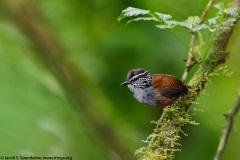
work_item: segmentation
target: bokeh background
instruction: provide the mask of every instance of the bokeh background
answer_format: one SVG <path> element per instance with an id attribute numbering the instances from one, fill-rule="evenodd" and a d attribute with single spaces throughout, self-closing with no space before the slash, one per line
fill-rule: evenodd
<path id="1" fill-rule="evenodd" d="M 129 6 L 170 14 L 177 20 L 182 21 L 193 15 L 200 15 L 208 0 L 197 0 L 193 1 L 185 0 L 106 0 L 102 1 L 94 0 L 2 0 L 0 4 L 0 142 L 0 155 L 7 156 L 69 156 L 76 160 L 107 159 L 115 160 L 124 159 L 137 159 L 134 155 L 135 151 L 146 144 L 142 142 L 152 131 L 155 125 L 149 122 L 160 117 L 162 109 L 139 103 L 135 100 L 128 88 L 118 86 L 125 80 L 128 70 L 141 67 L 147 69 L 152 73 L 168 73 L 181 78 L 185 65 L 188 49 L 168 30 L 160 30 L 154 27 L 155 23 L 149 22 L 138 22 L 125 25 L 125 21 L 119 23 L 116 19 L 120 15 L 121 11 Z M 223 115 L 228 112 L 233 104 L 240 87 L 240 49 L 239 42 L 240 25 L 238 25 L 227 48 L 231 52 L 230 59 L 222 67 L 227 66 L 228 72 L 233 72 L 232 76 L 212 76 L 205 90 L 199 97 L 194 107 L 200 110 L 192 118 L 201 125 L 195 126 L 187 125 L 183 129 L 188 136 L 182 135 L 180 152 L 176 152 L 176 160 L 190 159 L 199 160 L 213 159 L 221 133 L 225 125 L 225 119 Z M 233 129 L 223 157 L 228 160 L 238 160 L 240 155 L 239 149 L 240 145 L 240 119 L 239 114 L 235 118 Z M 191 35 L 187 29 L 176 28 L 175 33 L 188 45 Z M 212 9 L 207 16 L 210 17 L 216 15 L 216 10 Z M 190 73 L 187 82 L 197 68 L 197 65 Z M 205 33 L 205 41 L 209 40 Z"/>

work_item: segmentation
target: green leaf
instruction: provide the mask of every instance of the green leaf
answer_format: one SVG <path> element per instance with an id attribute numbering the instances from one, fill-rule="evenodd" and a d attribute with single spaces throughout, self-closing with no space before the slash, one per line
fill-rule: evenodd
<path id="1" fill-rule="evenodd" d="M 156 25 L 157 28 L 163 29 L 172 28 L 176 26 L 181 26 L 185 27 L 189 29 L 192 29 L 192 22 L 188 20 L 182 21 L 182 22 L 171 20 L 169 21 L 165 21 L 165 24 L 160 25 Z"/>
<path id="2" fill-rule="evenodd" d="M 144 10 L 136 8 L 130 7 L 126 8 L 126 9 L 122 11 L 121 15 L 116 19 L 119 21 L 123 19 L 123 18 L 135 16 L 142 15 L 149 15 L 150 13 L 150 11 L 148 10 Z"/>
<path id="3" fill-rule="evenodd" d="M 239 14 L 238 13 L 238 7 L 229 7 L 231 8 L 227 8 L 222 11 L 228 15 L 232 15 L 233 17 L 238 18 Z"/>
<path id="4" fill-rule="evenodd" d="M 224 3 L 223 2 L 219 2 L 221 3 L 218 3 L 212 6 L 215 8 L 219 10 L 220 11 L 222 11 L 224 7 Z"/>
<path id="5" fill-rule="evenodd" d="M 221 25 L 224 25 L 228 23 L 232 23 L 236 21 L 236 18 L 228 18 L 226 22 L 225 20 Z"/>
<path id="6" fill-rule="evenodd" d="M 223 2 L 219 2 L 221 3 L 218 3 L 212 6 L 217 9 L 218 9 L 218 13 L 216 14 L 221 15 L 223 14 L 224 3 Z"/>
<path id="7" fill-rule="evenodd" d="M 158 21 L 156 18 L 152 17 L 137 17 L 139 18 L 135 18 L 133 19 L 128 21 L 126 24 L 128 24 L 134 21 Z"/>
<path id="8" fill-rule="evenodd" d="M 168 29 L 173 27 L 169 25 L 168 25 L 154 25 L 158 28 L 163 29 Z"/>
<path id="9" fill-rule="evenodd" d="M 162 21 L 164 21 L 168 20 L 172 18 L 172 16 L 168 14 L 164 14 L 156 12 L 154 14 L 159 17 Z"/>
<path id="10" fill-rule="evenodd" d="M 216 17 L 208 19 L 208 23 L 209 25 L 213 25 L 217 24 L 217 19 L 220 17 Z"/>
<path id="11" fill-rule="evenodd" d="M 215 30 L 217 29 L 213 29 L 209 26 L 205 24 L 200 24 L 202 25 L 199 25 L 193 28 L 192 31 L 195 32 L 196 32 L 203 29 L 207 29 L 211 32 L 217 31 Z"/>
<path id="12" fill-rule="evenodd" d="M 177 23 L 177 25 L 187 27 L 185 28 L 192 29 L 193 23 L 192 25 L 192 20 L 191 22 L 188 18 L 187 20 L 180 22 Z"/>
<path id="13" fill-rule="evenodd" d="M 198 25 L 194 27 L 193 28 L 192 20 L 191 22 L 188 18 L 187 20 L 180 22 L 172 20 L 170 21 L 165 21 L 165 24 L 160 25 L 156 25 L 157 28 L 163 29 L 167 29 L 172 28 L 176 26 L 181 26 L 185 27 L 189 29 L 193 32 L 196 32 L 203 29 L 207 29 L 211 32 L 213 32 L 217 30 L 215 29 L 214 29 L 209 26 L 205 24 Z"/>
<path id="14" fill-rule="evenodd" d="M 165 24 L 157 25 L 155 26 L 158 28 L 163 29 L 167 29 L 172 28 L 180 23 L 178 21 L 170 20 L 169 21 L 165 21 Z"/>
<path id="15" fill-rule="evenodd" d="M 188 28 L 189 30 L 193 32 L 197 32 L 203 29 L 207 29 L 211 32 L 215 32 L 217 27 L 219 26 L 218 23 L 219 18 L 224 16 L 226 14 L 236 17 L 227 21 L 235 22 L 238 17 L 238 9 L 240 8 L 233 7 L 224 9 L 224 3 L 219 3 L 213 6 L 213 7 L 219 10 L 216 17 L 211 18 L 207 20 L 207 22 L 200 25 L 198 25 L 199 23 L 200 18 L 196 16 L 194 16 L 188 17 L 188 19 L 184 21 L 179 22 L 179 21 L 172 20 L 172 16 L 168 14 L 158 13 L 160 12 L 154 12 L 154 13 L 149 10 L 145 10 L 131 7 L 129 7 L 122 11 L 121 15 L 116 19 L 119 21 L 127 17 L 133 17 L 127 23 L 127 24 L 134 21 L 157 21 L 160 23 L 155 27 L 162 29 L 170 29 L 176 26 L 180 26 Z M 140 15 L 145 15 L 141 17 L 134 17 Z"/>

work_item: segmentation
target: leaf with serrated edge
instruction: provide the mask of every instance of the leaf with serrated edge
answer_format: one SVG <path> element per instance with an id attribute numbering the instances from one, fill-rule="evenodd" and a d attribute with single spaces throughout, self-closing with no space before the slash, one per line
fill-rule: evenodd
<path id="1" fill-rule="evenodd" d="M 189 29 L 192 29 L 192 21 L 188 20 L 183 21 L 176 24 L 178 25 L 183 26 Z"/>
<path id="2" fill-rule="evenodd" d="M 225 3 L 222 2 L 218 3 L 212 6 L 215 8 L 221 11 L 222 9 L 223 11 L 224 4 Z"/>
<path id="3" fill-rule="evenodd" d="M 157 28 L 163 29 L 167 29 L 172 28 L 178 24 L 180 23 L 178 21 L 170 20 L 169 21 L 165 21 L 165 24 L 160 25 L 156 25 Z"/>
<path id="4" fill-rule="evenodd" d="M 236 19 L 234 18 L 229 18 L 228 20 L 223 22 L 221 25 L 224 25 L 228 23 L 232 23 L 236 21 Z"/>
<path id="5" fill-rule="evenodd" d="M 172 18 L 172 16 L 168 14 L 164 14 L 156 12 L 154 14 L 158 16 L 161 20 L 165 21 L 168 20 Z"/>
<path id="6" fill-rule="evenodd" d="M 232 8 L 227 8 L 223 10 L 223 12 L 229 15 L 231 15 L 236 18 L 239 16 L 238 11 L 238 7 L 230 7 Z"/>
<path id="7" fill-rule="evenodd" d="M 153 17 L 139 17 L 128 21 L 126 24 L 128 24 L 134 21 L 157 21 L 157 19 Z"/>
<path id="8" fill-rule="evenodd" d="M 168 25 L 154 25 L 158 28 L 163 29 L 168 29 L 173 27 L 169 25 Z"/>
<path id="9" fill-rule="evenodd" d="M 217 31 L 215 30 L 217 29 L 212 29 L 212 28 L 205 24 L 200 24 L 202 25 L 199 25 L 193 28 L 192 31 L 195 32 L 203 29 L 207 29 L 211 32 Z"/>
<path id="10" fill-rule="evenodd" d="M 172 20 L 168 21 L 165 21 L 166 24 L 160 25 L 156 25 L 156 27 L 162 29 L 173 28 L 173 27 L 178 25 L 181 26 L 185 27 L 189 29 L 192 29 L 192 22 L 188 20 L 187 20 L 180 22 Z"/>
<path id="11" fill-rule="evenodd" d="M 209 25 L 216 24 L 217 24 L 217 19 L 220 17 L 216 17 L 208 19 L 208 21 Z"/>
<path id="12" fill-rule="evenodd" d="M 123 19 L 123 18 L 135 16 L 142 15 L 147 15 L 151 12 L 148 10 L 144 10 L 136 8 L 130 7 L 126 8 L 126 9 L 122 11 L 121 15 L 116 19 L 119 21 Z"/>

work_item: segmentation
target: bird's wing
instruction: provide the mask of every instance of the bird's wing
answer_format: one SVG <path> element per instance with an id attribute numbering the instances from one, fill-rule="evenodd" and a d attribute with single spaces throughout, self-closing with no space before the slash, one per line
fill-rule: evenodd
<path id="1" fill-rule="evenodd" d="M 152 76 L 153 88 L 155 88 L 155 90 L 161 94 L 161 96 L 172 98 L 177 98 L 182 95 L 188 93 L 188 87 L 185 85 L 184 85 L 182 81 L 173 76 L 164 74 L 153 74 Z"/>

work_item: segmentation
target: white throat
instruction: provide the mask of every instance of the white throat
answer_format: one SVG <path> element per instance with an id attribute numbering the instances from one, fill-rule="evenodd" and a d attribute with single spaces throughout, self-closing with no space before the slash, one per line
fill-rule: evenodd
<path id="1" fill-rule="evenodd" d="M 157 103 L 155 99 L 155 96 L 153 90 L 153 88 L 152 87 L 140 88 L 134 87 L 133 85 L 129 84 L 128 87 L 134 94 L 134 96 L 138 101 L 142 103 L 146 103 L 151 105 L 155 105 L 156 107 Z"/>

